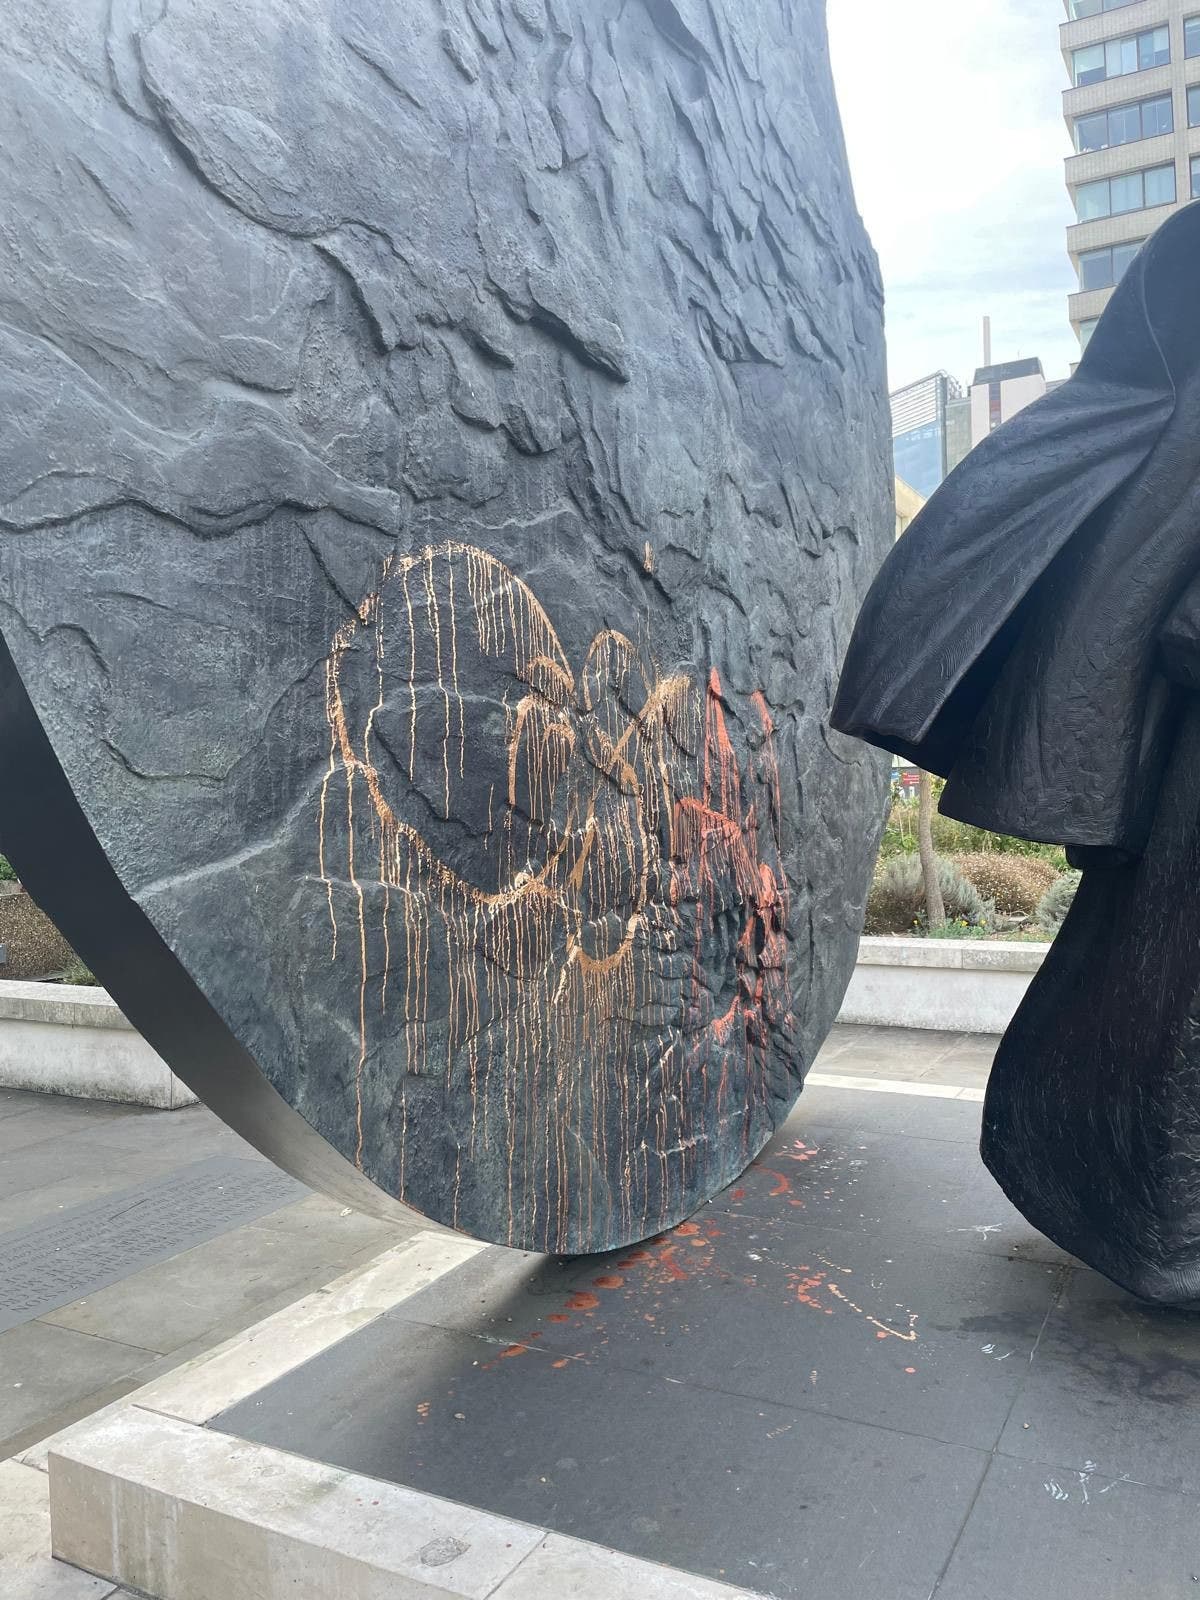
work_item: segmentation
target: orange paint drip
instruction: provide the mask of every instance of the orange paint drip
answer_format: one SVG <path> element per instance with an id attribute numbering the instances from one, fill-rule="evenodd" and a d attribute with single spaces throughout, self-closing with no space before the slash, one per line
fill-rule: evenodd
<path id="1" fill-rule="evenodd" d="M 527 585 L 482 548 L 450 541 L 383 562 L 378 583 L 333 638 L 325 674 L 330 746 L 317 808 L 317 863 L 330 913 L 332 957 L 357 963 L 356 1051 L 345 1064 L 357 1163 L 372 1173 L 389 1154 L 374 1148 L 367 1089 L 374 1062 L 399 1059 L 406 1079 L 442 1074 L 447 1091 L 466 1087 L 471 1119 L 454 1153 L 453 1215 L 471 1162 L 497 1158 L 507 1171 L 510 1242 L 521 1218 L 563 1252 L 577 1244 L 571 1198 L 592 1169 L 624 1175 L 603 1219 L 587 1214 L 579 1226 L 636 1233 L 660 1225 L 706 1155 L 705 1129 L 714 1113 L 749 1136 L 769 1112 L 769 1039 L 788 1025 L 788 889 L 779 861 L 779 780 L 770 715 L 761 692 L 750 698 L 762 729 L 744 776 L 730 729 L 739 718 L 713 669 L 703 689 L 682 674 L 661 678 L 648 653 L 615 629 L 598 633 L 576 673 L 546 612 Z M 453 818 L 467 768 L 463 654 L 472 636 L 482 659 L 525 689 L 508 711 L 496 814 L 488 801 L 488 886 L 463 878 L 388 798 L 398 765 L 375 731 L 396 686 L 405 691 L 405 761 L 412 781 L 419 762 L 436 765 L 442 817 Z M 660 951 L 685 951 L 694 938 L 694 971 L 682 982 L 688 1028 L 664 1056 L 651 1054 L 634 1019 L 665 1000 Z M 732 910 L 738 919 L 733 997 L 714 1017 L 702 958 L 711 935 Z M 339 893 L 348 882 L 357 937 L 338 945 Z M 399 1193 L 404 1192 L 409 1101 L 401 1088 Z M 431 995 L 449 995 L 445 1013 L 431 1016 Z M 569 1131 L 593 1128 L 587 1148 Z M 665 1276 L 687 1276 L 668 1259 Z M 502 1088 L 492 1067 L 505 1062 Z"/>

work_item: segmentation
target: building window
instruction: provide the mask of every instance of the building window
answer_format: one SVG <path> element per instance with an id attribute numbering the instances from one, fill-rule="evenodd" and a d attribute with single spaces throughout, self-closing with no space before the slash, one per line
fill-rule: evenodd
<path id="1" fill-rule="evenodd" d="M 1192 156 L 1190 164 L 1190 192 L 1193 199 L 1200 198 L 1200 157 Z"/>
<path id="2" fill-rule="evenodd" d="M 1173 132 L 1173 107 L 1171 94 L 1166 94 L 1139 102 L 1102 111 L 1075 120 L 1075 147 L 1079 152 L 1095 151 Z M 1196 107 L 1200 114 L 1200 100 Z"/>
<path id="3" fill-rule="evenodd" d="M 1200 15 L 1184 19 L 1184 52 L 1186 57 L 1192 57 L 1200 55 Z"/>
<path id="4" fill-rule="evenodd" d="M 1079 336 L 1081 353 L 1085 351 L 1098 323 L 1099 318 L 1091 318 L 1081 322 L 1079 326 Z"/>
<path id="5" fill-rule="evenodd" d="M 1121 8 L 1127 5 L 1136 3 L 1136 0 L 1070 0 L 1069 13 L 1071 20 L 1078 20 Z"/>
<path id="6" fill-rule="evenodd" d="M 1170 60 L 1169 30 L 1166 25 L 1154 29 L 1078 49 L 1073 52 L 1073 81 L 1076 86 L 1082 86 L 1167 64 Z M 1195 24 L 1195 53 L 1200 53 L 1200 17 L 1191 19 Z"/>
<path id="7" fill-rule="evenodd" d="M 1142 240 L 1082 253 L 1079 259 L 1079 281 L 1081 291 L 1104 289 L 1111 287 L 1118 283 L 1139 250 Z"/>
<path id="8" fill-rule="evenodd" d="M 1188 127 L 1200 126 L 1200 85 L 1188 87 L 1187 94 Z"/>
<path id="9" fill-rule="evenodd" d="M 1176 197 L 1175 166 L 1170 164 L 1080 185 L 1075 192 L 1077 216 L 1081 222 L 1122 214 L 1147 208 L 1173 203 Z"/>

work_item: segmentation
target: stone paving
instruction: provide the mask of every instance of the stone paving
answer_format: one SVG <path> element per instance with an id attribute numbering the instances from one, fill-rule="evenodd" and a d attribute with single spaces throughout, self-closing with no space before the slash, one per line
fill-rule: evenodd
<path id="1" fill-rule="evenodd" d="M 301 1192 L 301 1197 L 0 1333 L 0 1462 L 308 1294 L 429 1224 L 419 1217 L 402 1227 L 363 1217 L 318 1196 Z M 187 1182 L 197 1163 L 221 1157 L 268 1167 L 262 1158 L 201 1106 L 165 1113 L 0 1090 L 0 1248 L 19 1231 L 89 1203 L 135 1191 L 153 1180 Z M 996 1040 L 989 1037 L 847 1026 L 834 1029 L 814 1068 L 817 1072 L 983 1088 Z M 113 1587 L 45 1561 L 45 1520 L 12 1501 L 27 1479 L 5 1480 L 0 1492 L 0 1594 L 7 1600 L 114 1596 Z"/>

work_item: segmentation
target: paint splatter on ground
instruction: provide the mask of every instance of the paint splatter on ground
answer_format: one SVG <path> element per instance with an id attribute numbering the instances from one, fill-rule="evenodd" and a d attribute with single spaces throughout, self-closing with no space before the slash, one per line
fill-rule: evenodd
<path id="1" fill-rule="evenodd" d="M 609 1322 L 638 1322 L 663 1340 L 690 1333 L 685 1315 L 696 1315 L 697 1303 L 694 1292 L 741 1287 L 747 1294 L 773 1296 L 801 1314 L 844 1319 L 878 1346 L 895 1346 L 909 1355 L 918 1342 L 918 1311 L 887 1296 L 879 1283 L 850 1264 L 819 1253 L 796 1258 L 797 1245 L 788 1226 L 789 1210 L 803 1207 L 812 1191 L 850 1204 L 867 1146 L 830 1150 L 798 1138 L 775 1144 L 747 1169 L 738 1185 L 701 1213 L 640 1246 L 580 1264 L 556 1309 L 544 1315 L 560 1340 L 564 1328 L 577 1329 L 583 1349 L 572 1357 L 552 1362 L 552 1370 L 564 1371 L 574 1360 L 594 1361 L 608 1344 Z M 534 1327 L 518 1336 L 517 1353 L 540 1335 Z M 755 1231 L 747 1236 L 745 1222 L 752 1221 Z"/>

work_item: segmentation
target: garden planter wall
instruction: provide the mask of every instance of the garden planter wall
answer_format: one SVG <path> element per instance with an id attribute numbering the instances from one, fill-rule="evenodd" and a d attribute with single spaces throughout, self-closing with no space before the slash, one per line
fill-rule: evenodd
<path id="1" fill-rule="evenodd" d="M 13 1088 L 172 1109 L 195 1102 L 195 1098 L 135 1030 L 103 989 L 27 982 L 0 982 L 0 1088 Z"/>
<path id="2" fill-rule="evenodd" d="M 839 1015 L 838 1022 L 991 1034 L 1004 1032 L 1049 947 L 1040 943 L 1002 943 L 974 939 L 952 940 L 894 937 L 864 937 L 861 941 L 856 966 Z"/>

